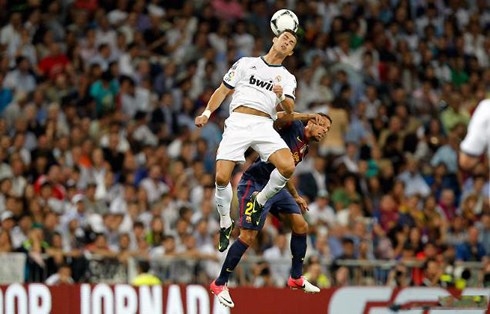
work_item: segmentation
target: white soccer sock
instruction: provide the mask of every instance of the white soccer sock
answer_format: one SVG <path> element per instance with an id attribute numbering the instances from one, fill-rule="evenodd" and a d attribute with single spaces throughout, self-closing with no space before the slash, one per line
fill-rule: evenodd
<path id="1" fill-rule="evenodd" d="M 285 177 L 276 169 L 274 169 L 271 174 L 268 182 L 264 188 L 259 193 L 257 196 L 257 202 L 263 206 L 267 201 L 267 200 L 271 198 L 281 190 L 284 188 L 289 179 Z"/>
<path id="2" fill-rule="evenodd" d="M 220 228 L 228 228 L 231 224 L 230 208 L 233 195 L 232 187 L 230 183 L 227 184 L 229 185 L 225 186 L 216 185 L 215 198 L 216 206 L 218 211 L 220 215 Z"/>

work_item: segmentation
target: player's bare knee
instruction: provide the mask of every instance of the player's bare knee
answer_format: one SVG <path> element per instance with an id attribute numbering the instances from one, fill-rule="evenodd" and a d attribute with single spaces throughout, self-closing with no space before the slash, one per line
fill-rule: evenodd
<path id="1" fill-rule="evenodd" d="M 308 233 L 308 225 L 306 221 L 305 220 L 301 220 L 303 221 L 296 222 L 293 224 L 292 229 L 294 233 L 299 234 L 304 234 Z"/>
<path id="2" fill-rule="evenodd" d="M 217 173 L 216 171 L 216 178 L 215 180 L 217 185 L 222 186 L 227 186 L 230 181 L 230 176 L 227 174 L 223 172 L 218 171 Z"/>
<path id="3" fill-rule="evenodd" d="M 281 174 L 282 175 L 287 178 L 290 178 L 293 174 L 295 170 L 295 167 L 294 162 L 290 162 L 292 163 L 288 163 L 281 167 L 281 169 L 278 169 Z"/>

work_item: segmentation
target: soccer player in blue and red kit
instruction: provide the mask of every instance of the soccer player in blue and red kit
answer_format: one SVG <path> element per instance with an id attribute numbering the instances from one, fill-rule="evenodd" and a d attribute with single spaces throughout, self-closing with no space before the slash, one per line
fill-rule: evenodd
<path id="1" fill-rule="evenodd" d="M 226 284 L 231 274 L 248 248 L 253 242 L 256 236 L 263 226 L 266 217 L 269 212 L 291 226 L 292 234 L 290 247 L 292 255 L 292 265 L 290 277 L 287 284 L 291 289 L 301 289 L 312 294 L 321 290 L 308 282 L 302 275 L 303 260 L 306 253 L 308 225 L 302 215 L 308 208 L 306 201 L 300 197 L 291 181 L 286 184 L 286 189 L 282 190 L 266 202 L 258 218 L 254 218 L 253 192 L 261 189 L 267 184 L 271 172 L 275 169 L 274 165 L 262 161 L 258 158 L 244 173 L 238 185 L 238 195 L 240 214 L 240 235 L 230 248 L 223 264 L 219 277 L 211 283 L 210 289 L 224 306 L 235 307 L 231 298 Z M 301 162 L 308 151 L 308 142 L 313 141 L 320 141 L 330 129 L 331 119 L 327 115 L 319 114 L 303 114 L 295 113 L 289 114 L 281 112 L 274 124 L 275 128 L 291 150 L 295 164 Z"/>

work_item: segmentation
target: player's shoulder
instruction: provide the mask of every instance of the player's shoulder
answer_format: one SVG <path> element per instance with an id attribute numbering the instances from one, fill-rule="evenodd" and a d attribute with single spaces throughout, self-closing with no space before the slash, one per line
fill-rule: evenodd
<path id="1" fill-rule="evenodd" d="M 485 99 L 481 101 L 480 102 L 478 105 L 476 110 L 480 111 L 484 111 L 486 112 L 490 111 L 490 99 Z"/>
<path id="2" fill-rule="evenodd" d="M 300 132 L 301 134 L 304 130 L 305 126 L 303 122 L 298 120 L 294 121 L 293 120 L 292 126 L 295 130 L 296 131 Z"/>
<path id="3" fill-rule="evenodd" d="M 304 123 L 298 120 L 294 120 L 296 121 L 291 121 L 285 124 L 282 129 L 284 132 L 288 132 L 296 134 L 297 133 L 302 133 L 304 129 Z"/>
<path id="4" fill-rule="evenodd" d="M 236 70 L 239 68 L 242 70 L 247 69 L 247 67 L 250 67 L 254 65 L 256 61 L 257 58 L 251 57 L 241 57 L 235 62 L 231 68 L 231 70 Z"/>
<path id="5" fill-rule="evenodd" d="M 253 57 L 243 57 L 239 58 L 236 62 L 237 63 L 246 64 L 250 63 L 255 62 L 257 58 Z"/>
<path id="6" fill-rule="evenodd" d="M 293 82 L 296 83 L 296 79 L 294 75 L 290 72 L 289 71 L 286 67 L 282 67 L 285 76 L 288 80 Z"/>
<path id="7" fill-rule="evenodd" d="M 480 101 L 472 116 L 472 117 L 481 121 L 485 120 L 486 121 L 490 120 L 490 99 L 486 99 L 481 101 Z"/>

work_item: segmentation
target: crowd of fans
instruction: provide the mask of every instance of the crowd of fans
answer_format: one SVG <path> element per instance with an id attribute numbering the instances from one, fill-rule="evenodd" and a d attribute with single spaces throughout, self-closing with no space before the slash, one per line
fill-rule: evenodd
<path id="1" fill-rule="evenodd" d="M 196 129 L 193 118 L 201 113 L 226 70 L 241 56 L 263 56 L 271 44 L 270 15 L 283 7 L 293 9 L 300 21 L 299 44 L 285 65 L 298 79 L 296 111 L 329 113 L 333 120 L 331 131 L 321 143 L 311 146 L 307 158 L 297 167 L 293 181 L 309 203 L 309 249 L 305 270 L 311 281 L 323 287 L 350 283 L 354 272 L 337 261 L 344 259 L 418 261 L 424 265 L 409 272 L 402 263 L 392 270 L 385 283 L 397 285 L 441 285 L 468 276 L 468 270 L 456 272 L 454 261 L 485 261 L 490 252 L 489 170 L 485 159 L 469 174 L 458 171 L 457 152 L 474 108 L 487 94 L 490 84 L 490 7 L 486 0 L 394 0 L 290 0 L 286 1 L 208 0 L 79 0 L 65 1 L 29 0 L 0 2 L 0 163 L 0 252 L 27 252 L 31 269 L 42 268 L 49 275 L 61 271 L 51 282 L 72 276 L 75 282 L 90 280 L 86 261 L 93 255 L 119 259 L 124 264 L 131 255 L 139 258 L 169 256 L 199 259 L 202 283 L 217 275 L 222 257 L 216 248 L 218 224 L 214 206 L 214 156 L 228 112 L 228 99 L 204 128 Z M 275 265 L 274 259 L 290 259 L 286 228 L 271 217 L 256 243 L 246 255 L 265 260 L 239 270 L 234 282 L 257 285 L 284 285 L 290 264 Z M 236 168 L 233 185 L 256 156 L 251 152 L 246 164 Z M 476 284 L 490 284 L 490 268 L 485 266 Z"/>

